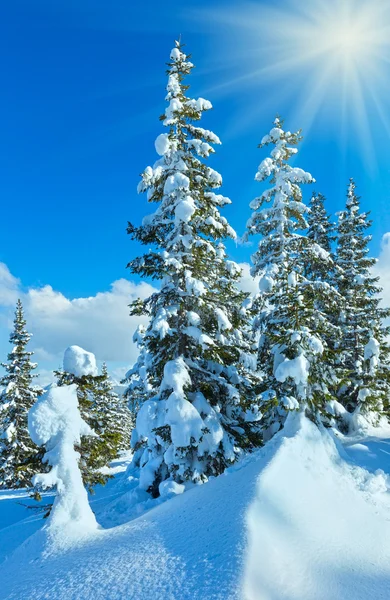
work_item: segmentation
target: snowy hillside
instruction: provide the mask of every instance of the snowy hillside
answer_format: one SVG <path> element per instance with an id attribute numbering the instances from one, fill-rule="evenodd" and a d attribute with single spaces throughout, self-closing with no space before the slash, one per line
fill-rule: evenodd
<path id="1" fill-rule="evenodd" d="M 34 534 L 2 563 L 0 574 L 2 599 L 122 599 L 149 598 L 165 600 L 234 600 L 360 600 L 388 598 L 390 582 L 390 499 L 388 474 L 390 470 L 390 430 L 381 430 L 382 437 L 370 436 L 344 440 L 344 448 L 325 430 L 321 432 L 306 418 L 291 414 L 285 428 L 262 450 L 222 476 L 159 504 L 144 514 L 124 524 L 108 529 L 102 528 L 64 550 L 57 546 L 50 546 L 41 530 L 42 521 L 17 504 L 18 496 L 7 492 L 2 494 L 0 512 L 3 517 L 0 544 L 2 557 L 8 554 L 28 536 Z M 119 514 L 120 498 L 127 484 L 127 474 L 119 472 L 114 480 L 100 490 L 92 504 L 99 522 L 106 524 L 116 518 L 112 508 L 118 506 L 118 523 L 124 516 Z"/>

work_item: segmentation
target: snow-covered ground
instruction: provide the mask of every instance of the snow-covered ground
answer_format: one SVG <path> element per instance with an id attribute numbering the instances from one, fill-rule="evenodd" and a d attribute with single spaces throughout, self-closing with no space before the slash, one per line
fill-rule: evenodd
<path id="1" fill-rule="evenodd" d="M 326 431 L 321 432 L 308 420 L 298 415 L 291 415 L 285 429 L 260 451 L 224 475 L 163 502 L 151 501 L 134 505 L 135 492 L 125 490 L 134 485 L 123 471 L 127 461 L 114 465 L 115 478 L 97 492 L 91 503 L 98 520 L 104 526 L 67 550 L 48 549 L 41 530 L 42 518 L 16 502 L 34 503 L 21 492 L 0 492 L 0 557 L 5 559 L 0 568 L 0 598 L 9 600 L 26 599 L 109 600 L 151 598 L 155 600 L 350 600 L 389 599 L 390 584 L 390 430 L 370 431 L 369 435 L 343 439 L 343 446 Z"/>

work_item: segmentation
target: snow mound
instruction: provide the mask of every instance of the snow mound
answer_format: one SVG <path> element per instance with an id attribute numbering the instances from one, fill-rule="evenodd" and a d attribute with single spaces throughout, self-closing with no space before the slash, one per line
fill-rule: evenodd
<path id="1" fill-rule="evenodd" d="M 390 502 L 388 477 L 381 471 L 372 474 L 343 460 L 344 451 L 327 431 L 321 431 L 302 415 L 290 414 L 281 442 L 271 461 L 261 473 L 257 483 L 256 497 L 247 514 L 248 544 L 246 555 L 244 581 L 244 600 L 364 600 L 371 598 L 387 598 L 390 582 Z"/>
<path id="2" fill-rule="evenodd" d="M 85 350 L 77 345 L 72 345 L 65 350 L 63 362 L 63 367 L 64 371 L 72 374 L 78 377 L 86 375 L 98 376 L 98 369 L 96 363 L 96 359 L 94 354 Z"/>

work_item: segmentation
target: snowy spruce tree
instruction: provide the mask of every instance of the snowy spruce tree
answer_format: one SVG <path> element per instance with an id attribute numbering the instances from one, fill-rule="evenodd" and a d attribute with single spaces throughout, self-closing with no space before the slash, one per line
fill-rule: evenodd
<path id="1" fill-rule="evenodd" d="M 334 226 L 325 208 L 325 197 L 319 193 L 313 193 L 309 205 L 309 211 L 307 215 L 307 221 L 308 227 L 307 232 L 307 236 L 318 249 L 318 253 L 313 255 L 307 265 L 307 270 L 306 274 L 308 278 L 317 279 L 330 282 L 332 281 L 332 275 L 334 268 L 333 254 L 332 245 L 335 240 L 334 230 Z"/>
<path id="2" fill-rule="evenodd" d="M 84 483 L 91 493 L 93 490 L 93 486 L 97 484 L 104 485 L 110 477 L 105 470 L 112 458 L 112 441 L 105 440 L 103 436 L 104 428 L 104 421 L 100 411 L 100 401 L 101 395 L 100 388 L 103 384 L 104 376 L 99 374 L 94 354 L 87 351 L 77 345 L 73 345 L 66 349 L 64 355 L 63 370 L 55 372 L 58 386 L 67 386 L 76 385 L 78 402 L 82 417 L 89 427 L 94 430 L 96 436 L 82 436 L 80 445 L 77 449 L 81 456 L 80 465 Z M 95 401 L 98 397 L 97 405 Z"/>
<path id="3" fill-rule="evenodd" d="M 390 388 L 389 373 L 389 363 L 390 351 L 388 343 L 390 328 L 384 325 L 384 319 L 390 316 L 390 310 L 381 307 L 379 278 L 372 275 L 372 268 L 376 261 L 368 256 L 368 245 L 371 239 L 366 233 L 371 224 L 368 214 L 360 211 L 360 199 L 356 194 L 356 187 L 352 178 L 348 186 L 346 208 L 338 214 L 337 237 L 337 265 L 339 269 L 336 281 L 343 302 L 338 313 L 339 326 L 342 332 L 342 349 L 340 365 L 348 374 L 348 381 L 340 388 L 339 399 L 349 412 L 379 414 L 384 410 L 388 413 Z"/>
<path id="4" fill-rule="evenodd" d="M 97 529 L 95 517 L 89 505 L 87 495 L 79 467 L 80 456 L 74 448 L 80 446 L 82 437 L 91 437 L 94 433 L 82 418 L 79 410 L 76 385 L 57 387 L 54 383 L 30 410 L 28 417 L 29 431 L 32 439 L 44 452 L 43 462 L 51 467 L 50 471 L 36 474 L 33 479 L 33 483 L 37 490 L 56 488 L 56 495 L 49 519 L 44 528 L 48 535 L 50 541 L 55 541 L 57 537 L 62 547 L 67 537 L 71 536 L 79 538 L 87 533 Z"/>
<path id="5" fill-rule="evenodd" d="M 33 372 L 38 365 L 31 361 L 32 352 L 27 350 L 27 345 L 32 336 L 27 332 L 22 303 L 18 300 L 15 313 L 14 327 L 10 337 L 12 349 L 8 356 L 8 363 L 1 363 L 7 373 L 0 380 L 0 385 L 4 387 L 0 397 L 0 487 L 15 488 L 30 487 L 33 475 L 42 468 L 41 457 L 37 447 L 31 440 L 28 432 L 27 419 L 28 412 L 42 392 L 40 387 L 33 384 L 34 376 Z"/>
<path id="6" fill-rule="evenodd" d="M 255 322 L 260 331 L 259 362 L 265 373 L 261 409 L 264 414 L 262 421 L 266 437 L 272 436 L 283 424 L 289 410 L 304 408 L 312 420 L 319 420 L 326 412 L 327 404 L 332 397 L 331 388 L 334 384 L 334 374 L 329 366 L 331 350 L 326 343 L 326 338 L 336 329 L 320 306 L 319 298 L 326 293 L 330 303 L 335 302 L 337 294 L 327 282 L 306 277 L 308 271 L 313 271 L 312 265 L 322 261 L 327 265 L 331 260 L 328 251 L 321 247 L 319 243 L 306 235 L 308 207 L 303 203 L 301 185 L 314 182 L 313 177 L 300 168 L 290 165 L 290 160 L 298 152 L 296 147 L 300 139 L 300 132 L 292 133 L 284 131 L 281 120 L 277 117 L 270 133 L 263 138 L 259 148 L 272 146 L 271 154 L 261 162 L 255 178 L 259 182 L 269 181 L 270 185 L 251 204 L 253 212 L 247 226 L 247 236 L 261 235 L 257 251 L 252 256 L 253 265 L 252 274 L 260 277 L 260 294 L 255 304 L 259 314 Z"/>
<path id="7" fill-rule="evenodd" d="M 119 453 L 130 448 L 130 438 L 133 425 L 133 421 L 132 414 L 127 405 L 127 400 L 114 391 L 114 385 L 108 373 L 107 366 L 103 363 L 101 375 L 93 395 L 92 416 L 94 431 L 98 432 L 101 442 L 101 451 L 103 456 L 105 456 L 105 462 L 109 462 L 118 457 Z"/>
<path id="8" fill-rule="evenodd" d="M 149 373 L 150 369 L 149 358 L 145 342 L 146 328 L 141 324 L 136 330 L 133 336 L 133 341 L 136 345 L 138 350 L 138 357 L 136 362 L 130 370 L 126 374 L 121 383 L 126 385 L 126 389 L 124 393 L 124 397 L 127 401 L 132 415 L 136 415 L 144 401 L 154 394 L 151 383 L 149 380 L 150 375 Z"/>
<path id="9" fill-rule="evenodd" d="M 242 305 L 246 297 L 236 286 L 241 271 L 236 264 L 227 260 L 223 239 L 236 236 L 225 218 L 221 216 L 219 209 L 231 201 L 214 191 L 222 184 L 221 176 L 203 162 L 221 141 L 215 134 L 196 125 L 204 112 L 212 108 L 210 102 L 201 98 L 192 100 L 187 94 L 188 86 L 183 82 L 194 67 L 177 41 L 168 64 L 167 107 L 161 119 L 167 131 L 156 138 L 155 148 L 160 157 L 154 165 L 144 170 L 138 191 L 147 193 L 148 201 L 156 205 L 155 212 L 144 219 L 140 227 L 129 224 L 128 231 L 132 238 L 147 246 L 147 253 L 129 263 L 130 272 L 160 281 L 160 289 L 146 300 L 133 303 L 132 314 L 147 315 L 150 321 L 143 340 L 149 389 L 138 413 L 133 439 L 135 458 L 141 468 L 140 486 L 155 496 L 173 491 L 182 491 L 186 482 L 204 482 L 209 476 L 221 474 L 242 452 L 260 444 L 256 390 L 257 377 L 252 370 L 254 360 L 249 344 L 242 333 L 246 315 Z"/>

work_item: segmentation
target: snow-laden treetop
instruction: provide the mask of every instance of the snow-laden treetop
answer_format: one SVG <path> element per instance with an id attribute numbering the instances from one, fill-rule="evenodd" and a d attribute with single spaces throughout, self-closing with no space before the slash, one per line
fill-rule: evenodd
<path id="1" fill-rule="evenodd" d="M 63 362 L 63 368 L 65 372 L 70 373 L 77 377 L 81 377 L 87 375 L 98 376 L 98 369 L 96 363 L 96 359 L 94 354 L 85 350 L 77 345 L 72 345 L 65 350 Z"/>
<path id="2" fill-rule="evenodd" d="M 79 468 L 79 455 L 75 450 L 74 446 L 80 444 L 81 436 L 94 435 L 91 429 L 81 416 L 79 410 L 76 385 L 59 387 L 53 384 L 29 411 L 29 431 L 32 439 L 37 445 L 45 448 L 44 461 L 52 467 L 49 473 L 42 473 L 35 476 L 33 480 L 33 484 L 44 489 L 56 487 L 57 493 L 49 520 L 46 526 L 52 536 L 57 536 L 61 539 L 71 534 L 79 536 L 88 531 L 96 529 L 97 525 L 94 515 L 89 505 L 87 495 Z"/>
<path id="3" fill-rule="evenodd" d="M 203 98 L 192 99 L 186 96 L 188 86 L 182 83 L 193 67 L 178 41 L 170 54 L 166 100 L 168 105 L 161 119 L 168 132 L 160 134 L 155 141 L 156 152 L 161 157 L 152 167 L 148 166 L 142 174 L 142 179 L 138 186 L 138 193 L 147 192 L 148 202 L 160 202 L 156 211 L 143 219 L 142 228 L 129 227 L 129 233 L 136 233 L 137 238 L 141 241 L 155 242 L 166 247 L 168 252 L 180 250 L 185 254 L 193 248 L 194 236 L 200 233 L 204 236 L 219 239 L 226 237 L 236 238 L 236 234 L 225 218 L 221 216 L 218 208 L 229 203 L 229 199 L 219 194 L 215 194 L 212 190 L 221 186 L 223 177 L 213 169 L 205 165 L 201 160 L 214 152 L 213 144 L 221 144 L 219 137 L 211 131 L 193 124 L 201 119 L 202 113 L 211 109 L 213 104 Z M 203 245 L 205 251 L 215 253 L 215 249 L 209 239 L 197 239 L 197 246 Z M 176 260 L 175 264 L 178 269 L 183 268 L 183 263 Z M 167 253 L 163 258 L 173 264 L 173 260 Z M 197 214 L 202 209 L 203 215 Z M 145 271 L 146 276 L 152 274 Z"/>
<path id="4" fill-rule="evenodd" d="M 256 181 L 262 182 L 268 179 L 271 185 L 258 197 L 253 200 L 250 205 L 253 213 L 247 224 L 247 235 L 260 234 L 262 238 L 259 244 L 259 249 L 253 256 L 253 275 L 263 274 L 275 268 L 271 265 L 282 265 L 288 256 L 291 261 L 292 254 L 296 249 L 295 240 L 302 238 L 300 231 L 307 228 L 306 215 L 310 209 L 302 202 L 302 194 L 301 185 L 311 183 L 315 181 L 311 174 L 298 167 L 290 166 L 289 161 L 297 152 L 297 145 L 301 139 L 300 131 L 293 133 L 283 130 L 282 121 L 277 117 L 270 132 L 263 138 L 259 147 L 273 146 L 269 156 L 261 162 L 255 176 Z"/>

